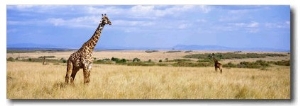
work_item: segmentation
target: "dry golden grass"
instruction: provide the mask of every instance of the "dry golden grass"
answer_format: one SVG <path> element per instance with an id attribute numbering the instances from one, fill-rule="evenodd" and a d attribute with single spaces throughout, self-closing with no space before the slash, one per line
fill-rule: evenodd
<path id="1" fill-rule="evenodd" d="M 144 66 L 104 65 L 94 64 L 91 74 L 91 81 L 89 85 L 83 85 L 83 73 L 81 69 L 77 74 L 74 86 L 66 86 L 64 83 L 64 78 L 66 70 L 65 64 L 55 65 L 42 65 L 42 63 L 18 62 L 7 62 L 7 98 L 10 99 L 290 99 L 290 67 L 273 67 L 266 70 L 237 68 L 223 69 L 223 73 L 215 72 L 213 67 L 191 68 L 193 67 L 166 67 L 152 66 L 148 67 Z"/>

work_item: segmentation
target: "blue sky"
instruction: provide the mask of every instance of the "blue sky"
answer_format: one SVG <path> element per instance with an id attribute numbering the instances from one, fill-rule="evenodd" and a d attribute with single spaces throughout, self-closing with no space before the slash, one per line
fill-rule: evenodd
<path id="1" fill-rule="evenodd" d="M 111 26 L 105 26 L 100 39 L 96 47 L 123 47 L 138 48 L 142 47 L 157 48 L 171 48 L 177 45 L 216 45 L 237 48 L 269 48 L 290 50 L 290 6 L 286 5 L 195 5 L 105 5 L 101 6 L 95 5 L 7 5 L 7 45 L 16 44 L 31 43 L 35 44 L 52 45 L 64 48 L 80 48 L 82 44 L 91 37 L 101 18 L 101 13 L 106 13 L 112 22 Z"/>

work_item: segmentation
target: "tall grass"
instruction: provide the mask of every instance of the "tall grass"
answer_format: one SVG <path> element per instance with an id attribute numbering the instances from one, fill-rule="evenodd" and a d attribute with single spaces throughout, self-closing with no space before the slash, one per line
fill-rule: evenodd
<path id="1" fill-rule="evenodd" d="M 81 69 L 76 76 L 74 85 L 64 85 L 64 79 L 66 68 L 65 64 L 61 63 L 58 65 L 42 65 L 41 63 L 25 62 L 7 62 L 7 98 L 12 99 L 290 99 L 290 68 L 285 66 L 273 67 L 267 71 L 263 71 L 258 69 L 237 68 L 223 69 L 223 73 L 215 72 L 213 67 L 185 67 L 139 66 L 112 65 L 100 64 L 94 64 L 91 74 L 91 81 L 89 85 L 83 85 L 83 73 Z"/>

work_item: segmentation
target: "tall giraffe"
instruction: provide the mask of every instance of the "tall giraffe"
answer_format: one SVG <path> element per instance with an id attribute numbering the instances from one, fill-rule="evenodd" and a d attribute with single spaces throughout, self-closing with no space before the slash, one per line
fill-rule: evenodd
<path id="1" fill-rule="evenodd" d="M 213 52 L 212 54 L 212 59 L 214 60 L 214 64 L 215 70 L 216 72 L 219 67 L 220 73 L 222 73 L 222 64 L 217 61 L 219 60 L 215 59 L 214 54 Z"/>
<path id="2" fill-rule="evenodd" d="M 94 48 L 96 45 L 100 37 L 102 31 L 105 25 L 107 24 L 111 25 L 111 22 L 107 16 L 102 14 L 102 19 L 99 24 L 93 35 L 89 40 L 85 42 L 79 50 L 70 55 L 69 59 L 67 61 L 67 70 L 65 78 L 65 82 L 68 83 L 73 83 L 75 79 L 76 74 L 82 67 L 83 71 L 84 79 L 84 83 L 86 84 L 90 82 L 90 74 L 92 66 L 93 60 L 92 55 Z"/>

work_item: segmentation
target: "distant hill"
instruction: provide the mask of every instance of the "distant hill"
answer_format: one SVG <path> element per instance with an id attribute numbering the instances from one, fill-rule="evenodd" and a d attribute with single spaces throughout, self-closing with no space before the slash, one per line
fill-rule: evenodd
<path id="1" fill-rule="evenodd" d="M 41 44 L 27 43 L 19 43 L 15 44 L 7 44 L 7 48 L 58 48 L 58 46 L 47 44 Z"/>

